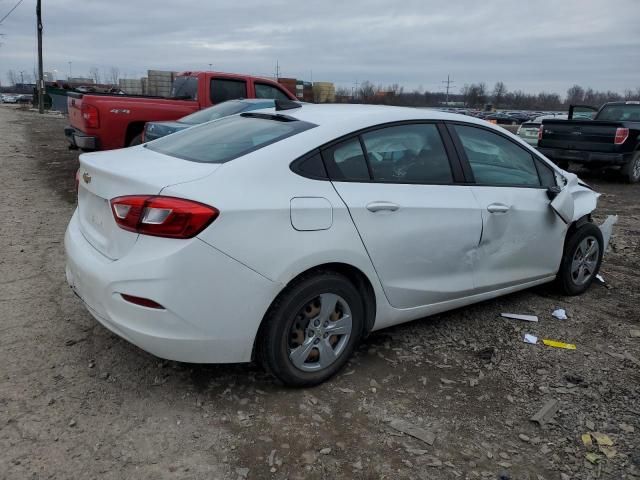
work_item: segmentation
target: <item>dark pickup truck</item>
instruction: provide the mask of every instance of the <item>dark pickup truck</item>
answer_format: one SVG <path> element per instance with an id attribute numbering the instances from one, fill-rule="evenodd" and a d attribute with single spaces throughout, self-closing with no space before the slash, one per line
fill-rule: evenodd
<path id="1" fill-rule="evenodd" d="M 601 169 L 611 167 L 619 169 L 628 182 L 633 183 L 640 181 L 640 101 L 608 102 L 598 110 L 592 107 L 578 106 L 571 106 L 569 113 L 569 120 L 544 120 L 540 128 L 538 150 L 561 167 L 566 169 L 570 162 L 580 164 L 589 169 Z M 588 109 L 598 112 L 592 120 L 580 115 L 579 111 Z"/>

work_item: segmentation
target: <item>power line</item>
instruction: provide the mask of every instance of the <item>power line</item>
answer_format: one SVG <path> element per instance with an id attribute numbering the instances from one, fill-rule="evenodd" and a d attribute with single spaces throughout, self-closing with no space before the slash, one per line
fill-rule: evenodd
<path id="1" fill-rule="evenodd" d="M 448 105 L 449 101 L 449 95 L 450 87 L 454 85 L 455 81 L 454 83 L 453 79 L 450 79 L 450 75 L 448 73 L 447 80 L 442 81 L 441 83 L 446 84 L 446 102 Z"/>
<path id="2" fill-rule="evenodd" d="M 1 19 L 0 20 L 0 24 L 7 18 L 8 18 L 11 13 L 25 0 L 19 0 L 13 8 Z"/>

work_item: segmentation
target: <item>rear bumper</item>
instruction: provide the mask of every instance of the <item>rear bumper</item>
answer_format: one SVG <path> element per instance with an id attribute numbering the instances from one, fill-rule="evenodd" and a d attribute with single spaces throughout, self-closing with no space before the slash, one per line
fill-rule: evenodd
<path id="1" fill-rule="evenodd" d="M 95 319 L 112 332 L 153 355 L 170 360 L 199 363 L 229 363 L 251 361 L 254 339 L 264 314 L 282 287 L 196 238 L 188 240 L 175 240 L 141 236 L 132 249 L 120 259 L 113 261 L 101 254 L 82 235 L 76 212 L 65 233 L 66 269 L 67 281 Z M 164 309 L 147 308 L 125 301 L 120 293 L 151 299 L 162 305 Z"/>
<path id="2" fill-rule="evenodd" d="M 594 152 L 546 148 L 542 147 L 537 149 L 545 156 L 554 161 L 565 161 L 584 164 L 624 165 L 630 161 L 632 153 L 616 153 Z"/>
<path id="3" fill-rule="evenodd" d="M 99 143 L 97 137 L 91 136 L 85 134 L 79 130 L 71 126 L 64 127 L 65 136 L 70 144 L 70 148 L 75 149 L 79 149 L 89 151 L 97 150 Z"/>

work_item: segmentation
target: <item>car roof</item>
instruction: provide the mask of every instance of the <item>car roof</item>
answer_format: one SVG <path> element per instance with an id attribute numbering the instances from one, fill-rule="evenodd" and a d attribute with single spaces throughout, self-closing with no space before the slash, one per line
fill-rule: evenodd
<path id="1" fill-rule="evenodd" d="M 353 104 L 305 104 L 300 108 L 280 111 L 276 113 L 314 124 L 321 128 L 312 130 L 321 130 L 329 136 L 337 137 L 349 134 L 355 131 L 387 123 L 420 120 L 446 120 L 477 124 L 497 128 L 485 121 L 464 115 L 440 111 L 436 109 Z M 263 111 L 273 113 L 273 108 Z M 260 109 L 253 112 L 261 112 Z"/>

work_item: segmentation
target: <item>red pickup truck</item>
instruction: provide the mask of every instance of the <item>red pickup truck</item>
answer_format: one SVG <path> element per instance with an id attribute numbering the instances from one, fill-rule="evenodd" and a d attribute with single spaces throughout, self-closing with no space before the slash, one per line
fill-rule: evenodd
<path id="1" fill-rule="evenodd" d="M 281 85 L 268 79 L 243 75 L 214 72 L 182 72 L 174 80 L 170 97 L 130 96 L 126 95 L 68 92 L 68 107 L 70 124 L 64 131 L 72 149 L 80 149 L 86 151 L 115 149 L 135 145 L 142 142 L 142 134 L 145 123 L 151 121 L 175 120 L 201 109 L 232 99 L 243 98 L 255 98 L 296 100 L 296 98 Z"/>

